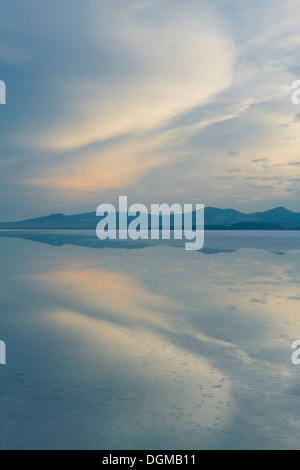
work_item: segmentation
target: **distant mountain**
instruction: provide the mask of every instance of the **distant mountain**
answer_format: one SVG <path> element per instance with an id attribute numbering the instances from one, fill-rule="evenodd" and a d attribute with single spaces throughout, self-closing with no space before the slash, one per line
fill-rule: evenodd
<path id="1" fill-rule="evenodd" d="M 0 229 L 59 229 L 94 229 L 101 218 L 97 217 L 95 211 L 93 213 L 87 213 L 67 216 L 62 214 L 53 214 L 49 216 L 39 217 L 37 218 L 14 222 L 0 222 Z"/>
<path id="2" fill-rule="evenodd" d="M 205 207 L 205 228 L 209 230 L 300 230 L 300 213 L 293 212 L 288 210 L 283 207 L 280 207 L 263 212 L 248 213 L 244 213 L 231 209 L 220 209 L 212 207 Z M 53 229 L 60 230 L 74 229 L 83 230 L 95 230 L 100 217 L 97 217 L 95 212 L 72 215 L 54 214 L 47 216 L 15 222 L 0 222 L 0 229 L 15 230 L 31 230 L 40 229 L 49 230 Z M 173 227 L 174 219 L 175 218 L 171 217 L 171 227 Z M 135 217 L 128 217 L 129 222 Z M 161 217 L 159 224 L 161 227 Z"/>
<path id="3" fill-rule="evenodd" d="M 300 213 L 296 213 L 288 210 L 283 207 L 280 207 L 263 212 L 248 213 L 244 213 L 231 209 L 219 209 L 211 207 L 207 207 L 205 210 L 205 225 L 218 225 L 229 226 L 237 224 L 274 224 L 283 228 L 281 229 L 293 228 L 300 225 Z M 250 229 L 250 225 L 245 229 Z"/>

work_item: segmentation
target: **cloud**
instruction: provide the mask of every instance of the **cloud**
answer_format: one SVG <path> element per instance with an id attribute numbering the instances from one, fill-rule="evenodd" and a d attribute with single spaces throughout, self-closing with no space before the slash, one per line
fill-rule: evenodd
<path id="1" fill-rule="evenodd" d="M 184 5 L 177 2 L 159 2 L 150 7 L 147 3 L 142 8 L 140 2 L 131 1 L 119 9 L 113 7 L 109 9 L 101 1 L 95 16 L 89 19 L 89 32 L 93 47 L 93 54 L 96 61 L 101 55 L 110 56 L 110 74 L 100 67 L 87 76 L 69 76 L 59 84 L 64 93 L 64 100 L 61 116 L 48 126 L 47 132 L 40 132 L 34 141 L 37 146 L 62 150 L 80 147 L 96 141 L 107 139 L 123 134 L 145 132 L 160 125 L 166 120 L 197 106 L 205 103 L 230 84 L 233 59 L 230 40 L 218 30 L 202 2 L 197 5 L 189 0 Z M 83 30 L 81 36 L 87 33 Z"/>
<path id="2" fill-rule="evenodd" d="M 113 188 L 129 185 L 131 184 L 153 167 L 158 167 L 175 157 L 166 151 L 164 137 L 159 135 L 150 139 L 129 138 L 121 144 L 114 145 L 101 151 L 93 150 L 80 150 L 76 156 L 70 155 L 61 161 L 47 163 L 45 167 L 36 174 L 36 178 L 26 180 L 27 184 L 32 184 L 37 186 L 73 190 L 89 191 L 98 190 L 104 191 Z"/>
<path id="3" fill-rule="evenodd" d="M 258 159 L 254 159 L 250 161 L 253 163 L 266 163 L 267 161 L 267 159 L 265 158 L 260 158 Z"/>
<path id="4" fill-rule="evenodd" d="M 291 209 L 297 209 L 298 191 L 289 182 L 298 166 L 288 164 L 297 161 L 299 145 L 299 109 L 291 103 L 291 81 L 297 78 L 299 57 L 297 42 L 299 15 L 295 0 L 242 3 L 238 5 L 231 0 L 197 1 L 162 0 L 158 1 L 118 0 L 111 2 L 95 0 L 66 0 L 63 4 L 57 0 L 19 2 L 10 0 L 0 18 L 0 61 L 8 92 L 8 105 L 1 109 L 1 158 L 2 195 L 8 203 L 2 211 L 31 216 L 42 207 L 53 211 L 53 201 L 66 202 L 69 211 L 75 212 L 92 201 L 91 196 L 107 191 L 124 191 L 130 187 L 138 199 L 140 186 L 149 199 L 177 197 L 179 189 L 187 200 L 201 199 L 204 203 L 217 195 L 216 204 L 230 206 L 244 203 L 244 209 L 267 209 L 285 200 Z M 287 182 L 276 199 L 273 191 L 247 184 L 246 176 L 259 180 L 262 164 L 267 177 L 275 181 L 278 176 Z M 230 188 L 224 186 L 225 179 L 236 169 L 240 171 Z M 15 31 L 13 40 L 10 31 L 13 26 Z"/>
<path id="5" fill-rule="evenodd" d="M 54 77 L 57 96 L 63 96 L 62 102 L 56 102 L 56 110 L 45 125 L 38 126 L 35 135 L 30 132 L 20 136 L 19 142 L 37 152 L 47 152 L 49 156 L 28 176 L 22 178 L 26 184 L 41 187 L 83 191 L 99 191 L 133 184 L 149 170 L 167 164 L 177 158 L 178 151 L 174 145 L 184 145 L 186 137 L 219 120 L 229 119 L 233 116 L 217 116 L 196 124 L 189 129 L 167 130 L 161 129 L 167 121 L 205 104 L 230 84 L 233 61 L 233 47 L 228 37 L 220 31 L 214 18 L 204 2 L 197 4 L 191 1 L 185 3 L 168 1 L 142 4 L 133 0 L 127 3 L 118 2 L 110 7 L 105 3 L 89 2 L 84 29 L 78 32 L 77 45 L 81 36 L 85 42 L 87 34 L 92 47 L 86 53 L 95 64 L 90 72 L 72 76 L 76 55 L 71 54 L 58 78 Z M 122 136 L 124 140 L 103 149 L 91 150 L 89 145 L 116 139 Z M 54 86 L 47 89 L 53 97 Z M 103 57 L 104 63 L 103 67 L 98 63 Z M 79 8 L 74 14 L 82 15 Z M 57 45 L 61 39 L 59 30 Z M 67 39 L 68 51 L 70 46 Z"/>

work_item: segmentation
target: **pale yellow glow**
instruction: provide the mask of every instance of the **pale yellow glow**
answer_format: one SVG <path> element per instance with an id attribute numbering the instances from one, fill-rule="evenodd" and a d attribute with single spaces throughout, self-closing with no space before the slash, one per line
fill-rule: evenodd
<path id="1" fill-rule="evenodd" d="M 131 184 L 148 170 L 155 167 L 158 167 L 171 161 L 179 152 L 164 149 L 169 138 L 169 133 L 164 133 L 150 138 L 142 137 L 129 140 L 103 151 L 83 151 L 78 158 L 70 157 L 67 162 L 64 160 L 51 166 L 47 174 L 35 179 L 27 180 L 27 183 L 55 188 L 82 190 L 105 190 Z"/>
<path id="2" fill-rule="evenodd" d="M 93 309 L 93 314 L 104 312 L 108 312 L 114 317 L 122 319 L 128 322 L 136 322 L 138 319 L 138 324 L 143 325 L 147 324 L 153 326 L 166 327 L 163 312 L 172 309 L 177 312 L 179 306 L 169 298 L 154 294 L 150 292 L 135 278 L 127 274 L 97 269 L 78 269 L 80 270 L 60 271 L 43 275 L 38 278 L 48 283 L 55 284 L 56 288 L 68 293 L 79 305 Z"/>

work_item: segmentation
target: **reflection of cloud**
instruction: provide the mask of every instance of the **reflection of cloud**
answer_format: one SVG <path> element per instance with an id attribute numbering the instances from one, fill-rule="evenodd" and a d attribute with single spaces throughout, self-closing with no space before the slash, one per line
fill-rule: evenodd
<path id="1" fill-rule="evenodd" d="M 183 443 L 186 432 L 190 433 L 190 445 L 196 445 L 200 434 L 212 446 L 229 447 L 234 442 L 235 446 L 266 447 L 271 444 L 280 447 L 282 435 L 294 446 L 299 425 L 290 421 L 290 410 L 297 400 L 287 402 L 281 399 L 293 382 L 290 360 L 290 341 L 299 325 L 297 304 L 299 295 L 298 287 L 290 283 L 286 270 L 295 272 L 296 257 L 279 257 L 269 252 L 255 250 L 244 250 L 239 254 L 216 254 L 208 269 L 207 256 L 196 253 L 187 258 L 185 251 L 170 249 L 161 251 L 159 247 L 136 255 L 125 250 L 114 254 L 114 250 L 103 250 L 99 259 L 92 256 L 94 268 L 90 267 L 91 260 L 73 266 L 61 261 L 62 269 L 36 277 L 45 283 L 43 291 L 51 300 L 48 311 L 34 316 L 34 321 L 48 332 L 68 339 L 66 349 L 68 357 L 88 373 L 91 360 L 93 373 L 105 365 L 114 384 L 124 383 L 120 377 L 123 373 L 132 383 L 140 385 L 141 396 L 135 397 L 134 407 L 140 420 L 151 425 L 153 435 L 153 422 L 159 429 L 160 436 L 169 433 L 177 420 L 177 434 Z M 139 281 L 133 276 L 146 266 L 148 270 Z M 251 302 L 251 299 L 266 299 L 267 303 Z M 239 436 L 241 428 L 246 435 L 247 442 Z M 211 439 L 207 426 L 215 430 Z M 112 266 L 118 266 L 118 271 L 111 271 Z M 232 276 L 222 276 L 224 270 Z M 134 430 L 140 429 L 135 422 Z"/>
<path id="2" fill-rule="evenodd" d="M 116 318 L 139 327 L 146 325 L 160 327 L 166 327 L 167 325 L 163 313 L 172 309 L 175 311 L 179 309 L 176 303 L 169 298 L 161 295 L 153 294 L 144 287 L 142 283 L 130 275 L 98 269 L 81 269 L 79 270 L 66 270 L 44 275 L 39 278 L 51 284 L 54 284 L 58 289 L 68 293 L 68 298 L 72 300 L 77 305 L 81 305 L 83 309 L 87 308 L 92 309 L 95 315 L 107 312 L 111 315 L 112 321 Z"/>
<path id="3" fill-rule="evenodd" d="M 88 344 L 90 356 L 97 358 L 101 362 L 105 359 L 116 372 L 126 367 L 133 383 L 137 380 L 143 384 L 144 394 L 143 400 L 135 402 L 135 414 L 145 416 L 149 406 L 152 414 L 151 420 L 159 430 L 161 437 L 166 431 L 172 435 L 172 431 L 166 429 L 166 420 L 168 424 L 180 422 L 180 438 L 179 447 L 184 441 L 183 433 L 193 430 L 195 426 L 212 426 L 216 423 L 225 425 L 228 418 L 228 409 L 226 405 L 230 399 L 230 385 L 226 376 L 215 368 L 204 358 L 183 352 L 181 348 L 165 340 L 157 334 L 145 330 L 141 331 L 93 318 L 74 311 L 58 310 L 50 313 L 46 318 L 48 324 L 56 329 L 65 329 L 78 337 L 77 349 L 74 360 L 81 362 L 80 355 L 84 344 Z M 189 436 L 188 449 L 194 446 L 197 441 L 197 435 Z M 218 407 L 209 406 L 212 399 L 219 403 Z M 182 420 L 182 416 L 189 414 L 190 418 Z M 160 392 L 156 399 L 156 393 Z M 149 403 L 145 402 L 146 397 Z"/>

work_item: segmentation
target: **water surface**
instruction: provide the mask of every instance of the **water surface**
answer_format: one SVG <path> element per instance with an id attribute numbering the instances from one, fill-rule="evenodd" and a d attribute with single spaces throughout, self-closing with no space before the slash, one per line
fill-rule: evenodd
<path id="1" fill-rule="evenodd" d="M 92 233 L 0 233 L 1 262 L 0 337 L 7 344 L 7 366 L 0 366 L 0 449 L 273 449 L 298 448 L 300 435 L 300 368 L 291 363 L 291 342 L 300 338 L 300 234 L 296 232 L 206 232 L 205 249 L 200 252 L 186 251 L 176 243 L 99 242 Z"/>

